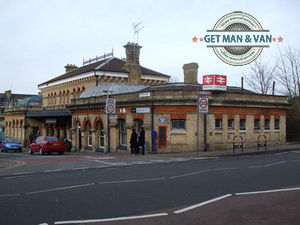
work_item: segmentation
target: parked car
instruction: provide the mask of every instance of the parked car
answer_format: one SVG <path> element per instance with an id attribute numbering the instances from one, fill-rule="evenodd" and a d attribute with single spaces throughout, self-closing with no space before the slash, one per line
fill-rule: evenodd
<path id="1" fill-rule="evenodd" d="M 57 137 L 47 136 L 39 136 L 29 147 L 29 154 L 34 154 L 34 152 L 38 152 L 42 155 L 46 153 L 49 154 L 53 153 L 51 152 L 56 152 L 62 155 L 65 152 L 66 148 L 65 142 L 63 141 L 58 140 Z"/>
<path id="2" fill-rule="evenodd" d="M 22 152 L 22 146 L 20 142 L 16 139 L 10 138 L 6 138 L 8 139 L 4 139 L 1 144 L 1 152 L 6 151 L 4 152 L 11 151 L 15 151 Z"/>

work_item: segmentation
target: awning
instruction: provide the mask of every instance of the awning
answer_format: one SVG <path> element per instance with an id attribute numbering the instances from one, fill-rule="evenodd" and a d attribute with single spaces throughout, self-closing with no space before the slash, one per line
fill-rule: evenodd
<path id="1" fill-rule="evenodd" d="M 68 109 L 56 109 L 54 110 L 44 110 L 34 111 L 30 111 L 26 113 L 26 117 L 49 117 L 66 116 L 72 116 L 72 115 Z"/>

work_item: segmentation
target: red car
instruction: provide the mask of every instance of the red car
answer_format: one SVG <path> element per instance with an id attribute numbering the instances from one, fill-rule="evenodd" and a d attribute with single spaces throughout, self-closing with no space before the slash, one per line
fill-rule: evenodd
<path id="1" fill-rule="evenodd" d="M 38 152 L 42 155 L 46 153 L 50 154 L 53 152 L 57 152 L 62 155 L 65 152 L 66 148 L 64 141 L 59 141 L 56 137 L 48 136 L 39 136 L 29 147 L 29 154 L 33 154 L 34 152 Z"/>

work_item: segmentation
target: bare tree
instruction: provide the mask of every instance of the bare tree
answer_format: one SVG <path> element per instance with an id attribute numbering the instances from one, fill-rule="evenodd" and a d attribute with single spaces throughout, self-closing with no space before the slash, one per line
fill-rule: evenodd
<path id="1" fill-rule="evenodd" d="M 277 66 L 269 66 L 269 62 L 265 63 L 262 63 L 261 58 L 262 57 L 258 57 L 254 62 L 249 65 L 249 69 L 247 73 L 242 72 L 245 79 L 245 81 L 249 86 L 249 87 L 255 91 L 255 92 L 263 94 L 270 94 L 272 90 L 272 84 L 274 79 L 273 78 L 276 67 Z"/>
<path id="2" fill-rule="evenodd" d="M 278 47 L 278 51 L 279 53 L 277 57 L 276 58 L 277 69 L 276 70 L 276 79 L 281 87 L 280 91 L 281 93 L 286 95 L 290 98 L 294 98 L 298 96 L 299 96 L 300 90 L 300 50 L 296 48 L 293 48 L 289 45 L 284 49 L 283 50 Z"/>

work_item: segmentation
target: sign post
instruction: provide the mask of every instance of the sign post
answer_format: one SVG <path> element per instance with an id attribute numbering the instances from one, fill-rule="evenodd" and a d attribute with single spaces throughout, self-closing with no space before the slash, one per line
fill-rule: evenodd
<path id="1" fill-rule="evenodd" d="M 202 94 L 208 95 L 212 94 L 209 92 L 205 92 L 197 90 L 197 154 L 199 154 L 199 114 L 204 114 L 204 151 L 208 150 L 207 149 L 206 138 L 206 114 L 208 114 L 208 108 L 209 104 L 208 101 L 208 97 L 200 97 L 199 94 L 204 95 Z"/>
<path id="2" fill-rule="evenodd" d="M 107 94 L 105 109 L 105 112 L 107 115 L 106 131 L 105 146 L 105 153 L 106 155 L 109 151 L 110 152 L 110 139 L 109 130 L 110 132 L 109 125 L 109 114 L 114 114 L 116 110 L 116 100 L 111 98 L 109 98 L 109 92 L 113 92 L 112 91 L 106 90 L 103 91 L 108 93 Z"/>

